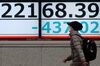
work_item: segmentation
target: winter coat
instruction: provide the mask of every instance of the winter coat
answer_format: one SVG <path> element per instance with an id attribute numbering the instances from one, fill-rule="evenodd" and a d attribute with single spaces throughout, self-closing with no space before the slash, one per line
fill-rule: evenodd
<path id="1" fill-rule="evenodd" d="M 72 62 L 71 66 L 82 66 L 81 63 L 82 65 L 81 60 L 85 60 L 85 58 L 82 48 L 82 46 L 81 46 L 83 42 L 82 43 L 82 38 L 78 36 L 81 36 L 79 32 L 77 31 L 72 31 L 71 33 L 70 31 L 71 43 L 70 41 L 71 50 L 71 54 L 68 58 L 70 59 L 68 60 L 72 60 Z"/>

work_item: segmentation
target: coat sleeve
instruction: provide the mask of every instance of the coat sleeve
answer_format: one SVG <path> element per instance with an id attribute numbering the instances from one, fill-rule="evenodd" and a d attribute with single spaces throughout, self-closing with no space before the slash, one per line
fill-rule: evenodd
<path id="1" fill-rule="evenodd" d="M 68 61 L 72 60 L 72 55 L 69 55 L 67 58 Z"/>
<path id="2" fill-rule="evenodd" d="M 81 41 L 78 36 L 73 36 L 72 38 L 72 42 L 74 46 L 74 47 L 76 50 L 79 56 L 82 61 L 86 61 L 85 58 L 81 45 Z"/>

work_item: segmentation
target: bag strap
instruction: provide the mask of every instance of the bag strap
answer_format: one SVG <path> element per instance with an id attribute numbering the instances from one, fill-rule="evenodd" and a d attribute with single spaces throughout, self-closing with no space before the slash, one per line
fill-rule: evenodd
<path id="1" fill-rule="evenodd" d="M 78 36 L 83 40 L 83 37 L 77 34 L 74 34 Z"/>

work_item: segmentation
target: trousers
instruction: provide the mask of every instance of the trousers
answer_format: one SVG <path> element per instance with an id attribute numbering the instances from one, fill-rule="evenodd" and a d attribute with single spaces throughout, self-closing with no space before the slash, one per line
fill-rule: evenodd
<path id="1" fill-rule="evenodd" d="M 80 63 L 82 62 L 73 62 L 69 65 L 72 66 L 84 66 Z M 87 66 L 91 66 L 89 64 L 89 62 Z"/>

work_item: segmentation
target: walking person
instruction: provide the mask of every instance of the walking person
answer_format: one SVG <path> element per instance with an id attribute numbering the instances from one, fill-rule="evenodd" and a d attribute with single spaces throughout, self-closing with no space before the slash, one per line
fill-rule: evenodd
<path id="1" fill-rule="evenodd" d="M 89 63 L 87 62 L 86 61 L 82 48 L 81 44 L 83 43 L 82 40 L 82 38 L 78 36 L 81 36 L 81 34 L 77 31 L 82 30 L 83 27 L 82 24 L 77 21 L 72 21 L 74 22 L 66 23 L 68 24 L 70 28 L 69 32 L 71 33 L 69 34 L 71 38 L 70 40 L 71 42 L 70 41 L 71 51 L 71 55 L 69 56 L 65 59 L 64 60 L 63 62 L 66 63 L 67 61 L 71 61 L 72 59 L 72 62 L 70 66 L 89 66 Z"/>

